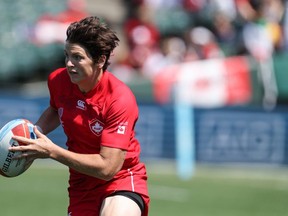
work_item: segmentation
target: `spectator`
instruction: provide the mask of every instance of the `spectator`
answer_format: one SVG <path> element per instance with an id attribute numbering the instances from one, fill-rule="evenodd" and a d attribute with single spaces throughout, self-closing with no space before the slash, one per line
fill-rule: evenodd
<path id="1" fill-rule="evenodd" d="M 127 38 L 128 45 L 130 50 L 130 57 L 129 55 L 130 63 L 133 68 L 140 69 L 143 65 L 147 58 L 152 54 L 158 49 L 158 45 L 160 34 L 156 25 L 152 21 L 150 16 L 151 12 L 150 7 L 146 4 L 141 4 L 136 8 L 134 17 L 128 18 L 124 24 L 124 34 Z"/>
<path id="2" fill-rule="evenodd" d="M 219 46 L 214 34 L 208 29 L 202 26 L 201 27 L 197 27 L 193 28 L 189 31 L 187 39 L 188 47 L 189 50 L 193 50 L 193 54 L 194 52 L 196 53 L 199 60 L 203 59 L 218 58 L 224 57 L 224 53 L 223 52 Z M 187 53 L 187 57 L 191 55 L 191 53 Z"/>

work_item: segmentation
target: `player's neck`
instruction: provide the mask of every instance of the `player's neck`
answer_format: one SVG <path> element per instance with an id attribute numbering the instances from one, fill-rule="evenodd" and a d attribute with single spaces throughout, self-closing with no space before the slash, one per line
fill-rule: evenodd
<path id="1" fill-rule="evenodd" d="M 94 89 L 101 79 L 103 75 L 103 71 L 100 71 L 97 75 L 97 72 L 94 77 L 89 78 L 78 85 L 79 89 L 83 94 L 87 94 L 89 92 Z"/>

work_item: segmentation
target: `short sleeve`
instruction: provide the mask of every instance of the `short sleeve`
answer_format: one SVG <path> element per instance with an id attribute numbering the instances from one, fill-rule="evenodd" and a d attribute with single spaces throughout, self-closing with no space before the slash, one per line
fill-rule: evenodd
<path id="1" fill-rule="evenodd" d="M 131 136 L 134 136 L 134 127 L 136 122 L 138 118 L 138 108 L 135 97 L 129 89 L 125 88 L 121 88 L 117 90 L 117 94 L 114 94 L 112 99 L 109 104 L 105 118 L 105 127 L 102 133 L 101 145 L 106 146 L 127 150 L 129 146 Z"/>

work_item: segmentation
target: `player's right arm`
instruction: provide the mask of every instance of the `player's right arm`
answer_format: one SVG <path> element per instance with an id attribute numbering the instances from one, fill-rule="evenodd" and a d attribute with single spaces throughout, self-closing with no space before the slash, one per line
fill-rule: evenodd
<path id="1" fill-rule="evenodd" d="M 35 125 L 41 128 L 40 130 L 43 130 L 41 131 L 43 134 L 47 134 L 57 128 L 60 124 L 60 123 L 57 110 L 56 111 L 53 107 L 49 106 L 42 114 L 39 118 Z"/>

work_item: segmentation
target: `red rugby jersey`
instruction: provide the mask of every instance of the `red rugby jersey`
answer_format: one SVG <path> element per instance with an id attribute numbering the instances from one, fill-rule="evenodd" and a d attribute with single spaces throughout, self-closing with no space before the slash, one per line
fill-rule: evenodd
<path id="1" fill-rule="evenodd" d="M 91 91 L 86 94 L 81 92 L 76 84 L 71 83 L 69 76 L 67 72 L 66 68 L 61 68 L 51 73 L 48 79 L 48 85 L 50 93 L 50 105 L 55 108 L 58 112 L 64 131 L 67 136 L 67 146 L 70 151 L 81 153 L 99 153 L 100 145 L 111 147 L 120 148 L 127 151 L 126 158 L 122 169 L 129 168 L 139 163 L 140 146 L 135 136 L 134 127 L 138 117 L 138 108 L 135 97 L 132 92 L 123 82 L 117 79 L 111 72 L 105 71 L 99 83 Z"/>

